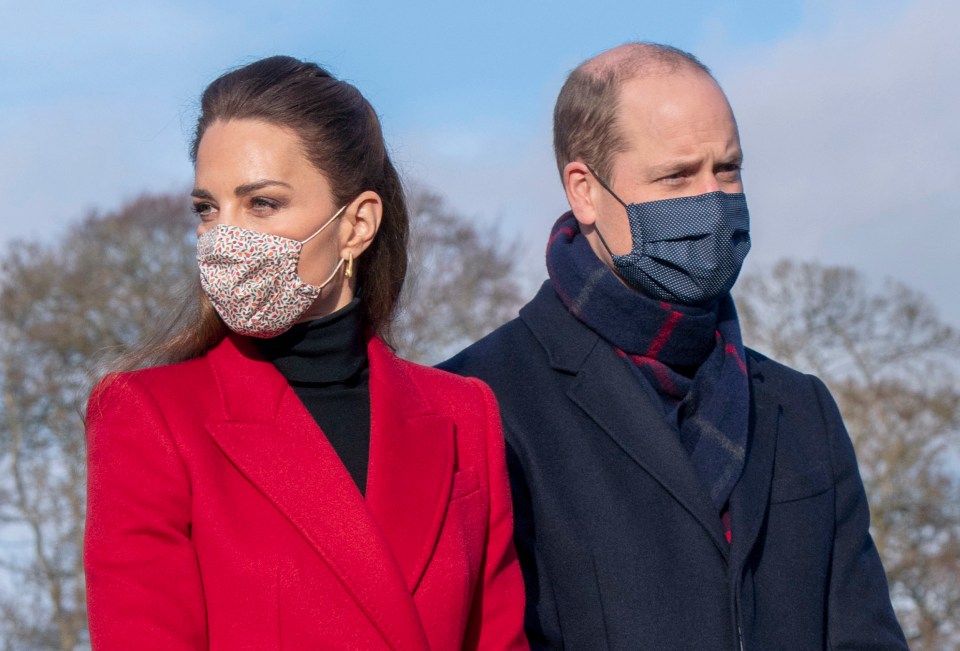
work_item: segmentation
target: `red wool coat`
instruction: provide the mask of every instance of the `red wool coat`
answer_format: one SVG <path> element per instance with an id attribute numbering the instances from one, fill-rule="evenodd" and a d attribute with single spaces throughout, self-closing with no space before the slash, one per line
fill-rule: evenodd
<path id="1" fill-rule="evenodd" d="M 229 337 L 201 359 L 109 378 L 93 392 L 87 414 L 89 478 L 85 556 L 90 632 L 94 650 L 268 649 L 526 649 L 522 629 L 523 585 L 512 541 L 512 519 L 499 415 L 486 385 L 400 360 L 376 337 L 369 341 L 371 424 L 369 475 L 365 501 L 328 441 L 280 373 L 242 338 Z"/>

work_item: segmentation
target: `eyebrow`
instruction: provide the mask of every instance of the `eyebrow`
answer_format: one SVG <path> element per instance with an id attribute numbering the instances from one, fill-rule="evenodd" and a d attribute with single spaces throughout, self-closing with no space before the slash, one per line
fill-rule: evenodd
<path id="1" fill-rule="evenodd" d="M 269 186 L 277 185 L 289 188 L 293 187 L 289 184 L 281 181 L 266 179 L 261 180 L 237 186 L 234 191 L 235 196 L 240 197 L 248 195 Z M 191 193 L 190 197 L 201 199 L 213 199 L 212 194 L 207 190 L 200 188 L 195 188 Z"/>
<path id="2" fill-rule="evenodd" d="M 269 186 L 276 185 L 282 186 L 287 188 L 291 188 L 290 184 L 281 181 L 264 179 L 261 180 L 237 186 L 234 191 L 235 196 L 240 197 L 250 194 Z"/>

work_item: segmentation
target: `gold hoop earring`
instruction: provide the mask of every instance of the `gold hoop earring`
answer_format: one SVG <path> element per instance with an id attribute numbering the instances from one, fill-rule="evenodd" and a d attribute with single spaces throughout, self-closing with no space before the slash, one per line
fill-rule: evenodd
<path id="1" fill-rule="evenodd" d="M 354 253 L 350 252 L 347 264 L 345 271 L 345 278 L 350 279 L 353 275 L 353 265 L 354 259 L 353 254 Z"/>

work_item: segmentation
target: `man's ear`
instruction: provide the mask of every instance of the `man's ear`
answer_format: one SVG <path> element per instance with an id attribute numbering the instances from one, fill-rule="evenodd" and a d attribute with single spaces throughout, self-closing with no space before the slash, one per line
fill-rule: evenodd
<path id="1" fill-rule="evenodd" d="M 567 199 L 576 219 L 583 225 L 591 225 L 596 222 L 597 214 L 597 208 L 595 204 L 593 192 L 593 176 L 586 164 L 581 161 L 577 160 L 567 163 L 563 170 L 562 179 Z"/>
<path id="2" fill-rule="evenodd" d="M 348 206 L 344 213 L 343 223 L 341 227 L 341 243 L 340 256 L 346 260 L 351 254 L 354 259 L 358 258 L 371 244 L 379 229 L 382 218 L 383 206 L 380 196 L 375 192 L 367 190 L 357 196 Z"/>

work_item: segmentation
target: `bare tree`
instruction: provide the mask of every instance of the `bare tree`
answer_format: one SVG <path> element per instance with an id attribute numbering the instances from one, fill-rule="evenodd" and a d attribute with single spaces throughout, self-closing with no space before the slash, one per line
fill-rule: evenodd
<path id="1" fill-rule="evenodd" d="M 82 566 L 82 537 L 85 508 L 85 444 L 82 412 L 94 364 L 134 343 L 163 316 L 183 280 L 195 266 L 190 236 L 193 219 L 182 199 L 164 196 L 139 198 L 112 214 L 91 216 L 69 229 L 61 240 L 48 245 L 21 242 L 12 244 L 0 261 L 3 273 L 0 289 L 0 505 L 0 560 L 8 588 L 0 592 L 0 629 L 8 649 L 74 649 L 85 642 L 86 615 Z"/>
<path id="2" fill-rule="evenodd" d="M 506 245 L 495 229 L 481 228 L 448 207 L 438 194 L 415 185 L 407 197 L 411 216 L 410 269 L 402 301 L 403 307 L 396 327 L 399 353 L 411 359 L 428 363 L 437 363 L 515 316 L 524 299 L 516 265 L 518 246 Z"/>
<path id="3" fill-rule="evenodd" d="M 890 581 L 892 599 L 913 649 L 921 650 L 960 648 L 960 482 L 958 475 L 960 440 L 960 383 L 957 372 L 960 355 L 960 334 L 941 321 L 926 297 L 896 282 L 873 283 L 851 269 L 785 261 L 741 279 L 736 290 L 746 343 L 779 360 L 820 376 L 831 386 L 855 445 L 871 506 L 872 530 Z"/>

